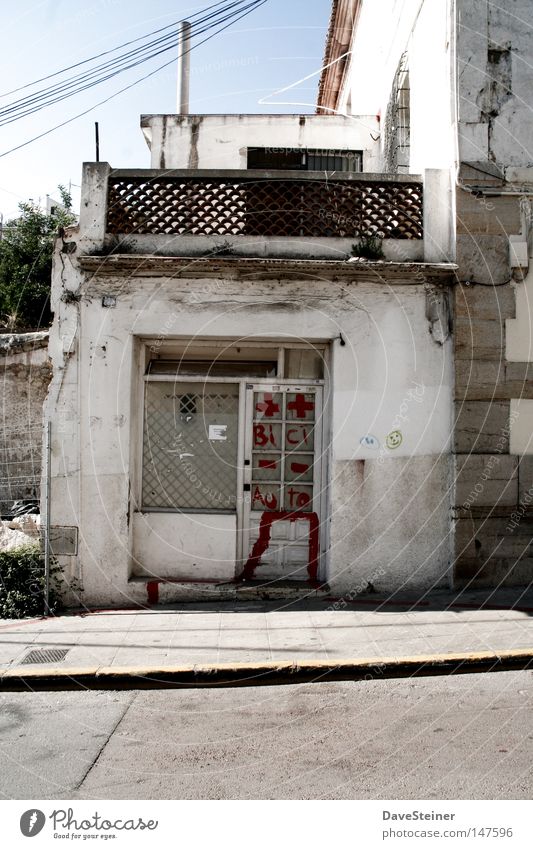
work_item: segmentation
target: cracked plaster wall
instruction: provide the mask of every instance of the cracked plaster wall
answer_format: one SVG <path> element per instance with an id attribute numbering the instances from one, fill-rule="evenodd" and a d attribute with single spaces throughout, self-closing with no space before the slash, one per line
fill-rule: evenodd
<path id="1" fill-rule="evenodd" d="M 57 309 L 51 341 L 57 371 L 47 406 L 54 420 L 52 523 L 80 526 L 79 557 L 64 558 L 72 574 L 80 576 L 86 603 L 125 603 L 135 590 L 130 583 L 138 478 L 141 366 L 135 336 L 172 338 L 238 338 L 257 335 L 274 339 L 295 335 L 308 340 L 337 340 L 341 331 L 346 344 L 332 341 L 331 455 L 331 552 L 327 577 L 334 592 L 342 593 L 383 567 L 383 571 L 373 583 L 380 590 L 400 588 L 408 578 L 410 586 L 446 582 L 449 563 L 449 486 L 451 395 L 451 341 L 438 344 L 430 331 L 443 309 L 428 317 L 428 293 L 423 286 L 395 285 L 393 295 L 370 281 L 355 285 L 324 281 L 176 279 L 129 278 L 126 287 L 121 277 L 86 278 L 69 270 L 64 281 L 56 270 L 54 302 Z M 179 539 L 175 513 L 169 515 L 153 536 L 150 557 L 168 561 L 168 541 Z M 383 531 L 369 547 L 364 517 L 371 508 Z M 425 532 L 413 535 L 411 522 L 404 519 L 429 507 Z M 386 447 L 386 435 L 394 429 L 402 432 L 402 443 L 393 449 Z M 64 285 L 76 292 L 81 284 L 79 302 L 60 298 Z M 116 306 L 109 310 L 102 306 L 103 291 L 116 295 Z M 65 353 L 62 328 L 78 328 Z M 360 439 L 371 433 L 380 445 L 365 446 Z M 183 577 L 176 554 L 173 567 L 176 579 Z M 367 475 L 359 482 L 357 469 L 367 463 Z M 198 578 L 211 578 L 199 565 Z M 419 564 L 409 580 L 410 564 Z M 190 558 L 182 558 L 190 573 Z"/>
<path id="2" fill-rule="evenodd" d="M 530 165 L 533 161 L 533 113 L 530 107 L 533 84 L 533 69 L 530 59 L 533 52 L 533 29 L 531 25 L 531 0 L 503 0 L 497 4 L 481 0 L 460 0 L 457 4 L 457 53 L 459 92 L 458 112 L 460 157 L 463 162 L 482 161 L 486 160 L 504 167 Z"/>

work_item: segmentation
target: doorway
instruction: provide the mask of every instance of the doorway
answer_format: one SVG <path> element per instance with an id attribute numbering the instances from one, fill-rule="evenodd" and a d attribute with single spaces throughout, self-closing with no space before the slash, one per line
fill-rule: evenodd
<path id="1" fill-rule="evenodd" d="M 213 358 L 214 347 L 195 344 L 195 350 L 178 361 L 169 349 L 157 358 L 148 358 L 144 381 L 139 509 L 135 511 L 133 532 L 134 574 L 160 580 L 211 581 L 317 581 L 323 573 L 325 499 L 324 368 L 326 346 L 272 343 L 223 345 L 223 356 Z"/>

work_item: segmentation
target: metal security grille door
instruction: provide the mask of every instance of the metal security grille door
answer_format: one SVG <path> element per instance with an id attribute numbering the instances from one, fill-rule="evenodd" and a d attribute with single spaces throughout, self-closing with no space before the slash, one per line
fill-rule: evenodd
<path id="1" fill-rule="evenodd" d="M 322 388 L 317 386 L 273 385 L 247 385 L 244 485 L 245 490 L 244 509 L 243 557 L 245 578 L 268 579 L 317 580 L 320 543 L 322 436 Z"/>
<path id="2" fill-rule="evenodd" d="M 217 384 L 201 382 L 150 382 L 146 383 L 145 398 L 143 453 L 143 482 L 142 493 L 143 509 L 168 509 L 186 512 L 207 511 L 235 511 L 237 502 L 238 433 L 239 423 L 239 385 L 228 383 Z"/>

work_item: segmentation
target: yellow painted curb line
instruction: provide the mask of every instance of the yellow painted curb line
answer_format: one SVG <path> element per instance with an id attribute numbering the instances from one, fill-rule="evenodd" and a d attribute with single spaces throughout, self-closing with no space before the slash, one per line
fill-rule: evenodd
<path id="1" fill-rule="evenodd" d="M 226 686 L 247 686 L 349 680 L 371 680 L 526 669 L 533 666 L 533 648 L 495 652 L 491 651 L 391 657 L 357 658 L 330 660 L 270 661 L 256 663 L 244 662 L 208 664 L 156 666 L 152 665 L 119 667 L 115 666 L 53 667 L 34 669 L 11 668 L 0 672 L 0 690 L 106 689 L 179 688 Z"/>

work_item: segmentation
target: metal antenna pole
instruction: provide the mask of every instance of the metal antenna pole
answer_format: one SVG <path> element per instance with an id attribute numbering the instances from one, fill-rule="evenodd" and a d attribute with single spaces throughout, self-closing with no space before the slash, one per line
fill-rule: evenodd
<path id="1" fill-rule="evenodd" d="M 189 114 L 190 69 L 190 40 L 192 27 L 190 22 L 186 21 L 181 21 L 178 26 L 179 44 L 179 49 L 177 81 L 177 110 L 178 114 Z"/>
<path id="2" fill-rule="evenodd" d="M 100 156 L 99 133 L 99 123 L 95 121 L 95 146 L 96 162 L 100 162 Z"/>

